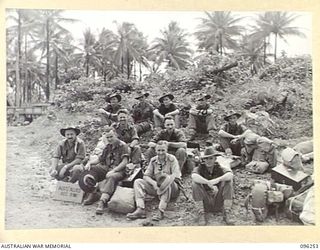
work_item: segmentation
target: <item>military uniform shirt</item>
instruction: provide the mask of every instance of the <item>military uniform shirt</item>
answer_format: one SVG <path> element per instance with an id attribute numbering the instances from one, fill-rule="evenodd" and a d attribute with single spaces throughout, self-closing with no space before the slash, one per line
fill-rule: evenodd
<path id="1" fill-rule="evenodd" d="M 116 123 L 111 126 L 115 129 L 115 130 L 117 134 L 119 139 L 124 142 L 126 143 L 130 143 L 134 140 L 136 139 L 139 140 L 139 138 L 136 130 L 135 127 L 129 124 L 128 124 L 126 128 L 121 128 L 120 124 L 118 123 Z"/>
<path id="2" fill-rule="evenodd" d="M 233 171 L 229 168 L 221 166 L 218 162 L 215 162 L 213 169 L 214 170 L 210 173 L 208 169 L 204 163 L 200 164 L 200 166 L 195 168 L 193 171 L 193 173 L 199 174 L 199 175 L 208 180 L 211 180 L 222 176 L 226 173 L 231 172 Z M 208 185 L 204 184 L 204 186 L 206 190 L 210 190 L 210 188 Z"/>
<path id="3" fill-rule="evenodd" d="M 127 145 L 124 141 L 116 140 L 118 141 L 114 144 L 116 145 L 108 144 L 107 144 L 99 158 L 100 163 L 108 167 L 108 169 L 112 169 L 120 164 L 124 157 L 129 157 L 129 150 Z"/>
<path id="4" fill-rule="evenodd" d="M 60 142 L 53 155 L 53 158 L 58 158 L 59 160 L 62 156 L 62 162 L 65 163 L 70 163 L 76 159 L 77 158 L 83 160 L 85 157 L 86 151 L 84 142 L 80 139 L 76 137 L 76 141 L 70 144 L 66 139 Z"/>
<path id="5" fill-rule="evenodd" d="M 161 104 L 158 108 L 159 113 L 163 115 L 164 116 L 168 113 L 172 112 L 173 111 L 177 110 L 177 106 L 176 108 L 175 104 L 172 103 L 168 106 L 170 107 L 167 107 L 163 104 Z"/>
<path id="6" fill-rule="evenodd" d="M 165 140 L 169 142 L 186 142 L 186 139 L 184 134 L 181 130 L 177 129 L 174 129 L 172 133 L 170 135 L 169 132 L 165 129 L 163 129 L 151 139 L 152 140 L 150 141 L 155 143 L 161 140 Z"/>
<path id="7" fill-rule="evenodd" d="M 153 114 L 153 109 L 152 105 L 147 102 L 140 102 L 133 106 L 133 118 L 135 123 L 143 122 L 144 121 L 148 121 L 152 120 Z"/>
<path id="8" fill-rule="evenodd" d="M 171 175 L 173 174 L 176 178 L 181 178 L 181 173 L 178 162 L 175 156 L 171 155 L 172 154 L 167 154 L 166 157 L 164 164 L 161 164 L 159 161 L 158 156 L 156 156 L 151 159 L 149 164 L 144 174 L 146 176 L 148 176 L 156 181 L 156 177 L 161 175 L 164 173 Z"/>
<path id="9" fill-rule="evenodd" d="M 116 104 L 113 105 L 109 104 L 104 108 L 104 110 L 110 113 L 115 114 L 119 111 L 118 110 L 122 109 L 123 108 L 121 104 L 116 103 Z"/>
<path id="10" fill-rule="evenodd" d="M 221 130 L 222 130 L 230 134 L 235 135 L 240 135 L 244 133 L 247 129 L 244 125 L 240 124 L 242 125 L 236 124 L 235 126 L 231 126 L 229 123 L 225 123 L 227 124 L 222 125 Z"/>

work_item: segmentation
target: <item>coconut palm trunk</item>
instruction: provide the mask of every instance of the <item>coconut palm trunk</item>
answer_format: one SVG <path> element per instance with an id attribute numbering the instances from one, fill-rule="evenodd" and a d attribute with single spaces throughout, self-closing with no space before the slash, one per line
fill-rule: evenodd
<path id="1" fill-rule="evenodd" d="M 277 50 L 277 35 L 279 34 L 275 33 L 275 39 L 274 54 L 274 62 L 276 62 L 277 58 L 277 54 L 276 56 Z"/>
<path id="2" fill-rule="evenodd" d="M 59 84 L 59 78 L 58 69 L 59 71 L 58 66 L 58 55 L 59 54 L 55 53 L 55 88 L 56 90 Z"/>
<path id="3" fill-rule="evenodd" d="M 46 21 L 46 53 L 47 51 L 46 58 L 46 93 L 46 100 L 49 101 L 50 95 L 50 41 L 49 18 L 47 18 Z"/>
<path id="4" fill-rule="evenodd" d="M 21 14 L 19 9 L 18 12 L 18 35 L 17 46 L 17 50 L 16 69 L 16 85 L 15 102 L 16 106 L 20 107 L 21 105 L 21 75 L 20 70 L 21 52 Z"/>

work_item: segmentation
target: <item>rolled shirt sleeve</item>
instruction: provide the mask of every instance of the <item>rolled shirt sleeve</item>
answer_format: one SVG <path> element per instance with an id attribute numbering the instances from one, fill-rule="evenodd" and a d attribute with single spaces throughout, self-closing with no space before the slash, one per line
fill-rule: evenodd
<path id="1" fill-rule="evenodd" d="M 58 158 L 59 160 L 62 156 L 62 152 L 61 143 L 60 141 L 59 145 L 58 145 L 53 153 L 53 158 Z"/>
<path id="2" fill-rule="evenodd" d="M 82 140 L 78 140 L 77 143 L 76 157 L 74 157 L 82 160 L 85 158 L 86 152 L 86 148 L 84 142 Z"/>

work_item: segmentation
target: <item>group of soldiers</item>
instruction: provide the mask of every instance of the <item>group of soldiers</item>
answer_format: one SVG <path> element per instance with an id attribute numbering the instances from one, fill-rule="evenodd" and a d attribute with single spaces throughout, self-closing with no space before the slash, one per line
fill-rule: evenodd
<path id="1" fill-rule="evenodd" d="M 135 98 L 137 102 L 130 112 L 121 105 L 121 94 L 112 94 L 106 98 L 107 106 L 99 111 L 103 125 L 103 133 L 91 155 L 86 158 L 86 149 L 84 141 L 79 138 L 80 129 L 72 126 L 60 130 L 61 135 L 65 137 L 59 144 L 54 152 L 50 175 L 60 181 L 78 182 L 83 191 L 87 193 L 87 198 L 83 201 L 83 205 L 90 205 L 97 202 L 96 214 L 103 214 L 107 209 L 108 203 L 115 191 L 119 183 L 127 177 L 126 169 L 130 166 L 143 166 L 143 178 L 136 179 L 133 184 L 136 207 L 135 211 L 126 215 L 129 220 L 146 218 L 146 212 L 145 205 L 146 195 L 157 196 L 160 200 L 157 213 L 153 216 L 152 220 L 160 220 L 164 218 L 164 213 L 169 202 L 176 199 L 183 188 L 182 177 L 187 159 L 187 142 L 193 140 L 199 131 L 208 133 L 210 142 L 218 141 L 217 146 L 207 145 L 192 172 L 192 192 L 194 203 L 197 209 L 196 221 L 201 225 L 208 225 L 208 212 L 222 212 L 224 222 L 228 225 L 234 225 L 234 220 L 231 211 L 234 192 L 233 187 L 233 173 L 230 167 L 219 164 L 216 158 L 222 155 L 238 157 L 243 165 L 255 172 L 263 173 L 276 162 L 275 148 L 272 141 L 256 134 L 237 122 L 241 114 L 232 110 L 224 116 L 225 123 L 216 134 L 216 129 L 213 110 L 210 106 L 211 95 L 201 95 L 196 101 L 196 106 L 191 108 L 189 112 L 188 131 L 188 140 L 183 130 L 179 129 L 179 110 L 173 102 L 174 96 L 170 94 L 165 94 L 159 98 L 160 106 L 154 107 L 148 99 L 149 93 L 140 93 Z M 139 136 L 148 131 L 152 131 L 154 135 L 148 144 L 148 148 L 143 155 L 139 142 Z"/>

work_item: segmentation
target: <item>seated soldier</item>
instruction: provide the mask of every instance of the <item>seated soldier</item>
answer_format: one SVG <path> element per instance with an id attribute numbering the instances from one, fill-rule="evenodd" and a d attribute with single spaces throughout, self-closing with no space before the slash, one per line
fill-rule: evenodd
<path id="1" fill-rule="evenodd" d="M 146 101 L 146 99 L 149 95 L 149 93 L 139 93 L 137 97 L 134 98 L 139 101 L 138 103 L 133 106 L 133 109 L 132 114 L 135 125 L 138 135 L 140 135 L 148 131 L 152 130 L 153 109 L 154 109 L 152 105 Z"/>
<path id="2" fill-rule="evenodd" d="M 255 173 L 259 173 L 261 174 L 266 172 L 269 168 L 274 168 L 277 164 L 277 152 L 275 146 L 275 144 L 269 139 L 265 137 L 258 137 L 256 140 L 256 147 L 253 152 L 252 158 L 250 162 L 246 164 L 246 168 L 251 171 Z M 246 146 L 246 140 L 245 138 L 244 143 Z"/>
<path id="3" fill-rule="evenodd" d="M 105 108 L 101 108 L 98 110 L 101 116 L 101 121 L 103 125 L 111 125 L 112 122 L 116 122 L 117 120 L 117 114 L 118 110 L 122 108 L 122 105 L 120 104 L 121 100 L 121 96 L 118 94 L 112 94 L 108 96 L 105 99 L 108 104 Z"/>
<path id="4" fill-rule="evenodd" d="M 100 182 L 99 187 L 101 194 L 102 192 L 98 206 L 96 210 L 96 214 L 103 214 L 107 207 L 107 203 L 112 196 L 117 186 L 119 181 L 123 180 L 126 177 L 125 170 L 126 165 L 129 163 L 129 151 L 128 147 L 126 143 L 118 139 L 115 132 L 112 127 L 106 127 L 104 135 L 108 142 L 99 158 L 97 159 L 90 159 L 84 168 L 86 170 L 81 176 L 82 179 L 81 182 L 90 187 L 87 189 L 81 186 L 80 186 L 86 193 L 89 190 L 94 193 L 98 190 L 94 189 L 89 189 L 95 186 Z M 90 195 L 84 202 L 85 206 L 91 204 L 96 200 L 96 195 Z"/>
<path id="5" fill-rule="evenodd" d="M 130 158 L 130 162 L 134 163 L 135 164 L 140 164 L 142 159 L 142 154 L 141 149 L 139 145 L 139 138 L 137 134 L 135 127 L 129 124 L 128 119 L 129 112 L 125 109 L 121 109 L 117 112 L 118 116 L 118 122 L 113 124 L 112 125 L 117 135 L 118 139 L 126 143 L 129 147 Z"/>
<path id="6" fill-rule="evenodd" d="M 180 181 L 181 174 L 177 160 L 173 155 L 167 153 L 168 145 L 166 141 L 159 141 L 156 146 L 156 150 L 157 156 L 153 157 L 150 162 L 144 174 L 143 179 L 139 179 L 135 180 L 134 185 L 135 198 L 137 209 L 132 213 L 127 214 L 127 218 L 130 219 L 146 218 L 145 205 L 145 198 L 146 194 L 154 196 L 158 196 L 160 201 L 158 208 L 158 214 L 153 217 L 153 220 L 159 220 L 163 219 L 165 210 L 170 200 L 178 198 L 179 193 L 179 189 L 178 184 L 174 181 Z"/>
<path id="7" fill-rule="evenodd" d="M 163 128 L 164 124 L 164 120 L 165 116 L 171 116 L 175 119 L 176 126 L 178 129 L 180 124 L 179 109 L 172 102 L 172 101 L 175 97 L 171 94 L 166 94 L 159 98 L 160 106 L 156 109 L 153 111 L 155 128 L 159 129 Z"/>
<path id="8" fill-rule="evenodd" d="M 151 158 L 155 156 L 156 154 L 155 148 L 158 141 L 163 140 L 168 141 L 168 153 L 175 155 L 178 161 L 180 168 L 181 172 L 185 164 L 187 158 L 186 147 L 186 139 L 184 133 L 180 130 L 175 128 L 175 123 L 173 117 L 169 116 L 166 116 L 164 122 L 165 129 L 163 129 L 156 134 L 151 140 L 148 145 L 149 147 L 145 154 L 147 163 L 149 163 Z"/>
<path id="9" fill-rule="evenodd" d="M 243 147 L 241 150 L 241 157 L 242 165 L 246 165 L 250 163 L 252 161 L 254 152 L 257 148 L 257 140 L 260 136 L 253 132 L 249 130 L 248 129 L 244 135 L 243 143 Z"/>
<path id="10" fill-rule="evenodd" d="M 234 221 L 231 219 L 230 214 L 232 205 L 233 193 L 233 174 L 231 169 L 220 165 L 216 161 L 216 157 L 222 153 L 215 151 L 212 146 L 205 148 L 204 154 L 202 158 L 203 162 L 199 166 L 195 168 L 192 174 L 192 186 L 193 198 L 198 210 L 198 216 L 197 220 L 200 225 L 208 225 L 208 212 L 214 212 L 223 211 L 223 219 L 227 225 L 234 225 Z"/>
<path id="11" fill-rule="evenodd" d="M 248 129 L 243 125 L 241 125 L 237 124 L 237 120 L 241 115 L 238 113 L 234 111 L 230 111 L 227 116 L 225 116 L 224 120 L 228 122 L 222 126 L 218 132 L 220 144 L 223 149 L 227 155 L 235 155 L 240 156 L 241 154 L 241 138 L 243 138 L 244 132 Z"/>
<path id="12" fill-rule="evenodd" d="M 199 102 L 195 108 L 191 108 L 189 112 L 189 120 L 188 127 L 190 136 L 190 140 L 193 140 L 195 137 L 197 132 L 202 133 L 209 133 L 209 134 L 211 141 L 215 138 L 214 133 L 215 126 L 214 122 L 213 111 L 210 107 L 208 100 L 212 97 L 209 95 L 203 95 L 205 96 L 201 96 L 197 101 Z"/>
<path id="13" fill-rule="evenodd" d="M 74 183 L 77 181 L 82 170 L 82 166 L 80 165 L 85 158 L 86 150 L 84 142 L 81 139 L 77 137 L 80 133 L 80 129 L 70 126 L 72 127 L 64 128 L 60 129 L 60 134 L 67 138 L 60 142 L 53 154 L 53 158 L 51 167 L 50 171 L 50 175 L 58 180 L 66 181 Z M 62 159 L 62 164 L 58 164 L 60 159 Z"/>

